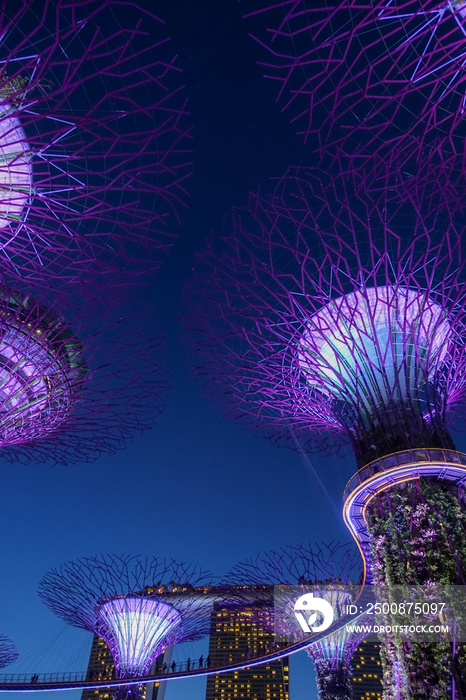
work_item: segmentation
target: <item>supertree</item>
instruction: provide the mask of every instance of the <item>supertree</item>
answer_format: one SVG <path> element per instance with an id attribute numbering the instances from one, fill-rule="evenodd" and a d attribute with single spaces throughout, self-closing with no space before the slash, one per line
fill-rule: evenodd
<path id="1" fill-rule="evenodd" d="M 108 0 L 2 0 L 0 15 L 1 50 L 0 55 L 0 248 L 3 271 L 16 276 L 43 279 L 66 271 L 71 281 L 77 273 L 85 273 L 87 277 L 129 266 L 127 258 L 144 263 L 146 269 L 159 264 L 173 241 L 180 208 L 186 205 L 185 183 L 190 173 L 190 122 L 179 68 L 160 19 L 131 2 Z"/>
<path id="2" fill-rule="evenodd" d="M 266 552 L 233 567 L 224 578 L 235 593 L 237 585 L 245 586 L 244 596 L 248 596 L 250 590 L 252 596 L 262 603 L 261 589 L 273 589 L 272 603 L 273 613 L 268 618 L 275 634 L 288 640 L 305 637 L 294 612 L 294 606 L 298 597 L 305 593 L 325 598 L 332 606 L 336 619 L 342 615 L 346 605 L 354 600 L 350 585 L 358 583 L 361 572 L 361 561 L 358 550 L 351 546 L 335 543 L 316 545 L 289 546 L 276 551 Z M 361 636 L 350 634 L 345 626 L 323 639 L 308 646 L 305 650 L 314 663 L 317 672 L 318 694 L 322 700 L 350 700 L 351 694 L 351 658 L 361 640 Z M 258 605 L 258 612 L 262 615 L 262 605 Z"/>
<path id="3" fill-rule="evenodd" d="M 117 678 L 134 678 L 146 675 L 154 661 L 165 649 L 176 643 L 198 639 L 209 633 L 212 602 L 211 585 L 213 576 L 189 564 L 152 557 L 107 555 L 99 557 L 89 557 L 67 563 L 45 575 L 40 584 L 39 594 L 45 605 L 69 624 L 97 634 L 106 642 L 114 659 Z M 138 696 L 137 686 L 122 686 L 117 692 L 117 697 Z"/>
<path id="4" fill-rule="evenodd" d="M 272 195 L 251 194 L 248 207 L 235 210 L 217 252 L 209 248 L 199 261 L 199 275 L 190 289 L 192 329 L 198 347 L 197 372 L 212 392 L 229 397 L 236 415 L 279 443 L 305 449 L 317 446 L 336 449 L 345 441 L 353 447 L 360 470 L 349 484 L 344 516 L 362 552 L 371 577 L 376 584 L 464 584 L 466 571 L 464 485 L 466 457 L 455 451 L 447 425 L 455 408 L 460 416 L 465 393 L 466 258 L 464 248 L 464 217 L 460 200 L 426 176 L 419 187 L 401 198 L 396 189 L 362 187 L 342 174 L 333 177 L 320 170 L 296 168 L 278 181 Z M 400 638 L 383 640 L 386 698 L 426 698 L 426 688 L 435 688 L 443 699 L 451 690 L 451 674 L 445 671 L 451 648 L 449 637 L 432 648 Z"/>
<path id="5" fill-rule="evenodd" d="M 30 291 L 14 289 L 0 282 L 0 443 L 4 460 L 19 462 L 75 463 L 94 460 L 102 453 L 112 453 L 125 447 L 136 432 L 150 427 L 161 409 L 161 393 L 167 389 L 168 375 L 160 342 L 140 333 L 135 326 L 139 317 L 134 312 L 134 304 L 119 304 L 115 310 L 94 300 L 74 308 L 54 290 L 52 298 L 34 288 Z"/>
<path id="6" fill-rule="evenodd" d="M 352 147 L 364 145 L 372 152 L 376 148 L 392 148 L 398 135 L 413 135 L 412 149 L 417 140 L 435 142 L 441 135 L 447 145 L 453 137 L 457 148 L 463 149 L 464 129 L 462 125 L 465 107 L 465 52 L 464 3 L 432 0 L 422 4 L 417 0 L 381 0 L 362 2 L 354 0 L 331 0 L 317 4 L 307 0 L 245 0 L 244 7 L 252 35 L 261 46 L 264 57 L 259 61 L 265 67 L 265 75 L 278 86 L 277 99 L 305 141 L 326 148 L 330 139 L 345 143 L 349 135 L 356 137 Z"/>
<path id="7" fill-rule="evenodd" d="M 15 662 L 18 657 L 18 653 L 15 645 L 8 637 L 4 635 L 0 635 L 0 668 L 3 668 Z"/>

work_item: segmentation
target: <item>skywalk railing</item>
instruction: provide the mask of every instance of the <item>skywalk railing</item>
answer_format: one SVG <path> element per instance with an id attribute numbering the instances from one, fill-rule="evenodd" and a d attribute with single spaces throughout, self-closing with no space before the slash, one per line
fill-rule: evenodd
<path id="1" fill-rule="evenodd" d="M 466 468 L 466 454 L 451 450 L 435 448 L 420 448 L 418 449 L 406 450 L 391 454 L 373 461 L 360 469 L 349 481 L 344 492 L 344 502 L 348 498 L 351 493 L 360 485 L 372 476 L 376 474 L 409 464 L 434 464 L 438 463 L 448 465 L 462 465 Z"/>

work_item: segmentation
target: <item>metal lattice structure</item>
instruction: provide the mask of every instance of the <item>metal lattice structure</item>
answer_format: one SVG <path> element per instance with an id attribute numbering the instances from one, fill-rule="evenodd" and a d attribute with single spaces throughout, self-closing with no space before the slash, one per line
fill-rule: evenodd
<path id="1" fill-rule="evenodd" d="M 0 289 L 0 345 L 1 349 L 0 390 L 1 442 L 3 446 L 31 441 L 39 434 L 46 435 L 54 432 L 72 410 L 82 387 L 86 372 L 81 343 L 71 334 L 64 321 L 28 296 L 13 292 L 3 285 Z"/>
<path id="2" fill-rule="evenodd" d="M 145 268 L 160 264 L 173 241 L 180 210 L 187 202 L 185 183 L 190 173 L 190 122 L 179 68 L 160 19 L 130 2 L 59 0 L 2 0 L 0 16 L 0 188 L 3 194 L 0 209 L 0 250 L 3 271 L 22 277 L 50 278 L 66 269 L 69 275 L 107 273 L 143 259 Z"/>
<path id="3" fill-rule="evenodd" d="M 213 597 L 209 588 L 212 582 L 212 576 L 192 565 L 154 557 L 110 556 L 86 558 L 65 564 L 49 572 L 40 583 L 39 594 L 44 603 L 57 615 L 70 625 L 88 630 L 102 637 L 111 650 L 118 678 L 124 678 L 144 676 L 157 657 L 168 647 L 179 642 L 196 640 L 209 633 Z"/>
<path id="4" fill-rule="evenodd" d="M 266 552 L 233 567 L 226 576 L 226 582 L 235 589 L 238 584 L 245 587 L 244 596 L 252 595 L 256 592 L 257 600 L 261 603 L 261 589 L 265 587 L 265 593 L 273 587 L 273 614 L 270 618 L 276 634 L 285 638 L 289 641 L 302 636 L 303 632 L 294 613 L 294 607 L 300 586 L 303 592 L 315 594 L 331 603 L 337 620 L 343 612 L 345 605 L 353 601 L 348 586 L 358 583 L 361 573 L 361 561 L 359 553 L 353 545 L 344 545 L 340 543 L 321 544 L 315 545 L 289 546 L 276 551 Z M 322 640 L 305 648 L 316 667 L 320 698 L 350 698 L 350 660 L 362 637 L 357 635 L 350 635 L 345 626 Z"/>
<path id="5" fill-rule="evenodd" d="M 216 253 L 210 249 L 200 258 L 199 275 L 191 290 L 190 325 L 198 339 L 197 372 L 212 392 L 229 397 L 235 415 L 273 440 L 300 449 L 337 448 L 345 439 L 351 443 L 360 469 L 355 494 L 348 492 L 348 503 L 364 502 L 363 512 L 357 515 L 360 532 L 356 537 L 373 580 L 380 585 L 463 584 L 466 567 L 464 489 L 461 468 L 448 470 L 450 461 L 461 463 L 462 456 L 455 452 L 448 428 L 451 414 L 464 415 L 465 381 L 466 262 L 462 196 L 448 177 L 450 162 L 439 159 L 405 180 L 404 173 L 373 169 L 367 179 L 364 172 L 330 174 L 324 170 L 294 168 L 276 184 L 272 195 L 251 195 L 247 209 L 236 209 Z M 421 697 L 427 686 L 448 694 L 459 681 L 464 661 L 461 647 L 453 660 L 450 637 L 432 646 L 388 635 L 381 640 L 384 663 L 384 689 L 387 699 Z M 203 289 L 195 299 L 193 288 Z M 358 542 L 365 531 L 364 547 Z"/>
<path id="6" fill-rule="evenodd" d="M 0 635 L 0 669 L 10 665 L 16 661 L 18 657 L 18 653 L 15 645 L 8 637 L 4 635 Z"/>
<path id="7" fill-rule="evenodd" d="M 28 292 L 13 289 L 1 282 L 0 287 L 0 443 L 4 460 L 24 463 L 30 462 L 63 463 L 92 462 L 102 453 L 112 454 L 126 446 L 136 433 L 151 427 L 162 408 L 161 395 L 168 387 L 168 374 L 160 341 L 138 331 L 138 316 L 132 307 L 117 304 L 114 310 L 94 300 L 72 307 L 67 295 L 63 299 L 58 291 L 48 296 L 35 288 Z"/>
<path id="8" fill-rule="evenodd" d="M 447 414 L 464 398 L 465 347 L 462 339 L 465 320 L 464 280 L 466 272 L 462 238 L 463 216 L 454 199 L 425 179 L 424 186 L 402 197 L 386 188 L 372 196 L 341 174 L 334 177 L 315 169 L 295 168 L 279 181 L 271 196 L 251 195 L 247 209 L 236 209 L 217 253 L 209 249 L 199 262 L 199 276 L 190 289 L 191 311 L 188 322 L 197 341 L 196 372 L 212 394 L 230 398 L 234 414 L 275 440 L 308 449 L 316 440 L 321 446 L 339 444 L 345 436 L 351 442 L 360 465 L 395 450 L 418 446 L 452 446 L 446 427 Z"/>
<path id="9" fill-rule="evenodd" d="M 464 3 L 409 0 L 383 0 L 360 2 L 353 0 L 335 0 L 316 4 L 308 0 L 245 0 L 244 7 L 250 33 L 260 46 L 264 75 L 278 86 L 277 100 L 305 142 L 325 148 L 332 139 L 343 143 L 352 133 L 356 143 L 368 145 L 371 152 L 376 148 L 394 148 L 396 136 L 409 133 L 418 139 L 425 139 L 427 134 L 434 140 L 443 132 L 446 143 L 456 133 L 461 148 L 464 137 L 463 119 L 466 93 Z"/>

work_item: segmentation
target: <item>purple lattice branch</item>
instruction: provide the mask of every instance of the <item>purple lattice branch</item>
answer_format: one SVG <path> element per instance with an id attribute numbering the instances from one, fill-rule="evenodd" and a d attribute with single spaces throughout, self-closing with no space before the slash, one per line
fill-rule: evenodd
<path id="1" fill-rule="evenodd" d="M 16 661 L 18 657 L 18 653 L 15 645 L 9 638 L 4 635 L 0 635 L 0 669 L 10 665 Z"/>
<path id="2" fill-rule="evenodd" d="M 159 340 L 152 339 L 139 331 L 140 317 L 134 311 L 134 304 L 119 305 L 113 310 L 94 299 L 80 307 L 72 307 L 67 296 L 63 298 L 55 292 L 53 300 L 32 287 L 32 292 L 18 291 L 0 283 L 0 439 L 3 457 L 10 461 L 64 463 L 91 462 L 102 453 L 112 454 L 125 447 L 137 432 L 150 428 L 162 408 L 161 395 L 167 388 L 168 373 Z"/>
<path id="3" fill-rule="evenodd" d="M 352 599 L 348 587 L 361 579 L 361 561 L 359 553 L 353 545 L 345 545 L 333 542 L 326 544 L 291 546 L 274 551 L 266 552 L 233 567 L 228 573 L 225 579 L 229 586 L 242 585 L 245 589 L 243 595 L 255 597 L 261 603 L 261 589 L 270 596 L 270 588 L 274 586 L 273 601 L 274 613 L 270 618 L 275 633 L 290 639 L 300 638 L 304 635 L 295 615 L 295 602 L 301 594 L 311 592 L 319 597 L 323 597 L 331 603 L 337 618 L 343 613 L 344 607 Z M 309 646 L 306 650 L 311 658 L 317 664 L 318 673 L 322 664 L 322 672 L 335 672 L 348 664 L 362 637 L 358 635 L 349 634 L 346 626 L 324 639 Z M 257 610 L 261 612 L 262 606 Z"/>
<path id="4" fill-rule="evenodd" d="M 44 603 L 67 623 L 95 633 L 102 637 L 111 650 L 119 677 L 142 676 L 150 667 L 154 661 L 167 647 L 179 642 L 198 639 L 209 632 L 210 614 L 213 598 L 208 589 L 212 582 L 212 576 L 192 565 L 153 557 L 110 556 L 86 558 L 65 564 L 49 572 L 40 583 L 39 594 Z"/>
<path id="5" fill-rule="evenodd" d="M 289 546 L 276 550 L 260 553 L 254 558 L 250 558 L 234 566 L 225 577 L 225 581 L 230 585 L 271 586 L 280 585 L 313 585 L 323 581 L 336 582 L 348 584 L 352 581 L 358 581 L 361 571 L 361 562 L 359 553 L 353 545 L 332 542 L 328 543 L 306 544 Z"/>
<path id="6" fill-rule="evenodd" d="M 350 134 L 360 143 L 383 149 L 396 133 L 408 133 L 423 139 L 428 131 L 434 139 L 440 129 L 449 135 L 456 133 L 462 149 L 463 131 L 462 125 L 466 102 L 466 32 L 464 28 L 464 10 L 461 3 L 439 3 L 435 0 L 422 4 L 417 0 L 379 0 L 375 3 L 344 0 L 316 4 L 306 0 L 277 0 L 273 2 L 247 0 L 244 4 L 252 35 L 262 50 L 265 76 L 278 86 L 277 100 L 305 141 L 326 148 L 330 140 L 345 141 Z"/>
<path id="7" fill-rule="evenodd" d="M 103 271 L 128 265 L 128 259 L 158 265 L 171 245 L 180 208 L 186 205 L 185 183 L 190 173 L 190 126 L 180 72 L 159 18 L 129 2 L 60 0 L 10 2 L 3 0 L 0 18 L 2 41 L 0 55 L 0 177 L 3 194 L 0 206 L 0 247 L 3 269 L 21 276 L 52 276 L 66 269 L 71 277 L 79 272 Z"/>
<path id="8" fill-rule="evenodd" d="M 464 219 L 457 201 L 425 176 L 411 194 L 383 187 L 378 191 L 380 180 L 369 187 L 338 174 L 335 178 L 315 169 L 295 168 L 277 183 L 271 196 L 251 195 L 247 209 L 236 209 L 217 253 L 210 249 L 200 258 L 198 279 L 190 287 L 191 311 L 189 323 L 199 346 L 196 372 L 212 393 L 231 399 L 236 417 L 253 424 L 273 439 L 309 446 L 317 433 L 327 441 L 347 435 L 361 461 L 419 444 L 435 446 L 452 445 L 446 429 L 447 413 L 463 399 L 466 355 L 463 341 L 465 320 L 465 260 L 462 242 Z"/>

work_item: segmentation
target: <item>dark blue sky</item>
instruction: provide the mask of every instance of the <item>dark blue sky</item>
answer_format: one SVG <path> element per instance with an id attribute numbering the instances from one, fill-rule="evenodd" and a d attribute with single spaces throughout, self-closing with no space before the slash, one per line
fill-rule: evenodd
<path id="1" fill-rule="evenodd" d="M 174 252 L 143 293 L 150 297 L 162 331 L 166 335 L 174 372 L 174 388 L 167 397 L 167 407 L 156 427 L 114 458 L 104 457 L 93 464 L 61 467 L 2 465 L 3 570 L 1 631 L 17 642 L 21 658 L 12 669 L 31 673 L 85 668 L 91 635 L 71 632 L 40 603 L 36 593 L 39 580 L 49 568 L 79 556 L 110 552 L 147 553 L 189 561 L 221 574 L 238 561 L 264 550 L 312 540 L 349 540 L 341 515 L 343 487 L 356 468 L 353 461 L 315 457 L 304 459 L 289 450 L 275 448 L 222 416 L 222 409 L 207 404 L 194 384 L 185 357 L 178 318 L 183 314 L 182 286 L 191 272 L 193 258 L 211 232 L 219 232 L 224 215 L 232 205 L 245 203 L 248 191 L 283 173 L 287 166 L 314 162 L 310 150 L 305 150 L 274 102 L 274 93 L 256 65 L 256 49 L 241 18 L 241 5 L 233 0 L 147 0 L 147 6 L 163 18 L 185 78 L 193 124 L 194 174 L 190 184 L 191 200 Z M 188 692 L 193 700 L 202 700 L 204 682 L 179 682 L 170 687 L 166 700 L 181 700 Z M 301 672 L 301 680 L 291 678 L 291 700 L 315 698 L 311 676 Z M 178 658 L 194 657 L 207 647 L 207 641 L 200 647 L 186 646 Z M 311 674 L 311 663 L 304 657 L 303 668 Z"/>

